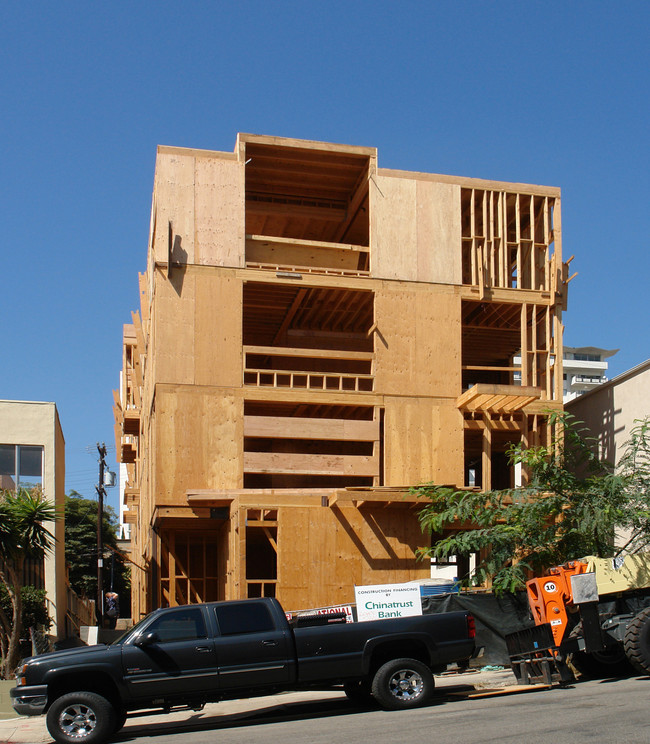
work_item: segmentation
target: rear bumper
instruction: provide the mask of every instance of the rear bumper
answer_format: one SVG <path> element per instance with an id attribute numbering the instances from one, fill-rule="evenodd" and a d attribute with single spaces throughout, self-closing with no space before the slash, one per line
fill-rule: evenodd
<path id="1" fill-rule="evenodd" d="M 28 716 L 40 715 L 44 712 L 47 705 L 47 685 L 40 685 L 36 686 L 21 686 L 10 689 L 10 696 L 12 700 L 12 704 L 17 713 Z"/>

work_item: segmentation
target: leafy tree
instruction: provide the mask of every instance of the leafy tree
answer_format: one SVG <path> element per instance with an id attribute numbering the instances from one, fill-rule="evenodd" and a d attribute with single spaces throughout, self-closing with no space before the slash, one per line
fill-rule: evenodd
<path id="1" fill-rule="evenodd" d="M 443 557 L 450 555 L 480 552 L 480 560 L 473 575 L 464 577 L 464 584 L 490 582 L 496 593 L 521 589 L 530 575 L 577 557 L 593 554 L 602 557 L 614 556 L 614 532 L 616 528 L 633 529 L 637 549 L 648 543 L 650 525 L 648 485 L 650 481 L 650 422 L 640 422 L 634 431 L 618 471 L 598 457 L 593 441 L 586 437 L 584 428 L 568 413 L 549 414 L 549 423 L 559 434 L 549 447 L 524 448 L 520 445 L 510 447 L 509 454 L 511 463 L 521 463 L 530 473 L 529 484 L 518 488 L 485 492 L 464 491 L 428 484 L 411 490 L 429 501 L 420 512 L 420 522 L 425 531 L 436 534 L 459 523 L 472 523 L 473 529 L 453 531 L 430 548 L 420 548 L 419 555 Z"/>
<path id="2" fill-rule="evenodd" d="M 69 571 L 70 585 L 78 595 L 94 599 L 97 593 L 97 502 L 85 498 L 75 490 L 65 497 L 65 556 Z M 117 550 L 117 518 L 113 509 L 105 504 L 103 513 L 102 532 L 102 540 L 107 553 L 111 553 L 115 557 L 104 561 L 104 591 L 111 589 L 111 563 L 113 567 L 113 588 L 120 596 L 121 607 L 128 607 L 129 581 L 129 570 L 125 565 L 124 560 Z"/>
<path id="3" fill-rule="evenodd" d="M 39 488 L 31 491 L 20 489 L 16 492 L 6 490 L 0 491 L 0 554 L 3 558 L 0 562 L 0 580 L 4 586 L 9 597 L 11 608 L 11 618 L 4 610 L 0 610 L 0 623 L 8 639 L 6 650 L 3 654 L 1 675 L 7 679 L 13 672 L 19 660 L 19 643 L 23 629 L 23 595 L 22 591 L 25 562 L 28 558 L 42 558 L 54 543 L 54 537 L 45 526 L 46 522 L 52 521 L 58 518 L 55 507 L 45 499 Z"/>
<path id="4" fill-rule="evenodd" d="M 22 629 L 35 627 L 47 629 L 51 626 L 52 621 L 48 614 L 46 603 L 46 593 L 44 589 L 38 589 L 33 586 L 25 586 L 21 588 L 22 608 Z M 0 649 L 2 649 L 2 657 L 6 656 L 12 627 L 12 605 L 9 593 L 4 585 L 0 583 Z"/>
<path id="5" fill-rule="evenodd" d="M 618 466 L 619 472 L 625 480 L 625 490 L 628 497 L 628 505 L 629 517 L 627 526 L 629 530 L 628 540 L 622 548 L 634 552 L 647 549 L 650 544 L 650 417 L 636 421 Z"/>

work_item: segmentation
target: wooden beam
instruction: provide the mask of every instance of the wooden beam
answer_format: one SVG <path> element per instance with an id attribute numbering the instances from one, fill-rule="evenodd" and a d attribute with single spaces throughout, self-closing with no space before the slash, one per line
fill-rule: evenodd
<path id="1" fill-rule="evenodd" d="M 323 359 L 349 360 L 355 359 L 360 360 L 372 360 L 375 355 L 371 352 L 360 352 L 341 350 L 317 349 L 310 349 L 290 347 L 266 346 L 244 346 L 243 351 L 247 354 L 256 354 L 266 356 L 270 356 Z M 314 370 L 313 374 L 318 374 Z"/>
<path id="2" fill-rule="evenodd" d="M 246 243 L 266 245 L 274 245 L 279 247 L 288 246 L 303 248 L 318 248 L 336 251 L 366 253 L 369 252 L 370 247 L 352 244 L 300 239 L 283 238 L 277 237 L 251 234 L 246 236 Z"/>
<path id="3" fill-rule="evenodd" d="M 277 543 L 271 534 L 270 529 L 266 526 L 264 526 L 263 529 L 264 533 L 271 544 L 276 553 L 278 552 L 278 548 Z"/>
<path id="4" fill-rule="evenodd" d="M 347 441 L 379 441 L 379 421 L 362 421 L 342 419 L 300 418 L 262 416 L 244 416 L 244 437 L 278 438 L 283 439 L 305 439 Z"/>
<path id="5" fill-rule="evenodd" d="M 377 474 L 379 467 L 378 458 L 371 456 L 339 455 L 313 455 L 289 453 L 259 452 L 244 452 L 244 473 L 290 474 L 321 475 L 372 476 Z"/>

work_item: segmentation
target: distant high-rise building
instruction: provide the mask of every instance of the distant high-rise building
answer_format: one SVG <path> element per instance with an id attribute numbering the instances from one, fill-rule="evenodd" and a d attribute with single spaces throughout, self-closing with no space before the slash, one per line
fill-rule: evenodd
<path id="1" fill-rule="evenodd" d="M 571 347 L 565 346 L 563 358 L 563 399 L 565 403 L 593 389 L 597 386 L 609 380 L 606 374 L 608 367 L 607 359 L 617 353 L 618 349 L 608 350 L 595 347 Z"/>

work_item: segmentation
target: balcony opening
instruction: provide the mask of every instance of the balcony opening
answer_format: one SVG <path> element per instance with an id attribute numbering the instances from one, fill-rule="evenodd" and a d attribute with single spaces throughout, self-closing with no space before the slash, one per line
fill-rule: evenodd
<path id="1" fill-rule="evenodd" d="M 513 304 L 467 301 L 462 304 L 462 369 L 463 391 L 478 383 L 505 385 L 521 384 L 521 363 L 515 359 L 521 350 L 521 306 Z"/>
<path id="2" fill-rule="evenodd" d="M 367 275 L 369 271 L 369 181 L 371 158 L 365 148 L 348 148 L 344 151 L 314 149 L 310 147 L 291 147 L 247 141 L 245 147 L 246 264 L 251 268 L 351 275 Z"/>
<path id="3" fill-rule="evenodd" d="M 345 151 L 325 150 L 303 147 L 291 147 L 255 142 L 245 142 L 246 175 L 246 233 L 252 234 L 369 246 L 369 225 L 368 202 L 370 158 L 360 147 L 356 153 L 352 147 Z"/>
<path id="4" fill-rule="evenodd" d="M 244 360 L 243 382 L 245 386 L 333 392 L 373 392 L 373 335 L 369 335 L 374 313 L 374 296 L 372 292 L 342 289 L 293 286 L 247 282 L 244 286 L 243 328 Z"/>
<path id="5" fill-rule="evenodd" d="M 266 401 L 246 401 L 244 409 L 244 488 L 321 488 L 380 485 L 381 459 L 380 410 L 372 406 L 332 405 L 281 403 Z"/>

